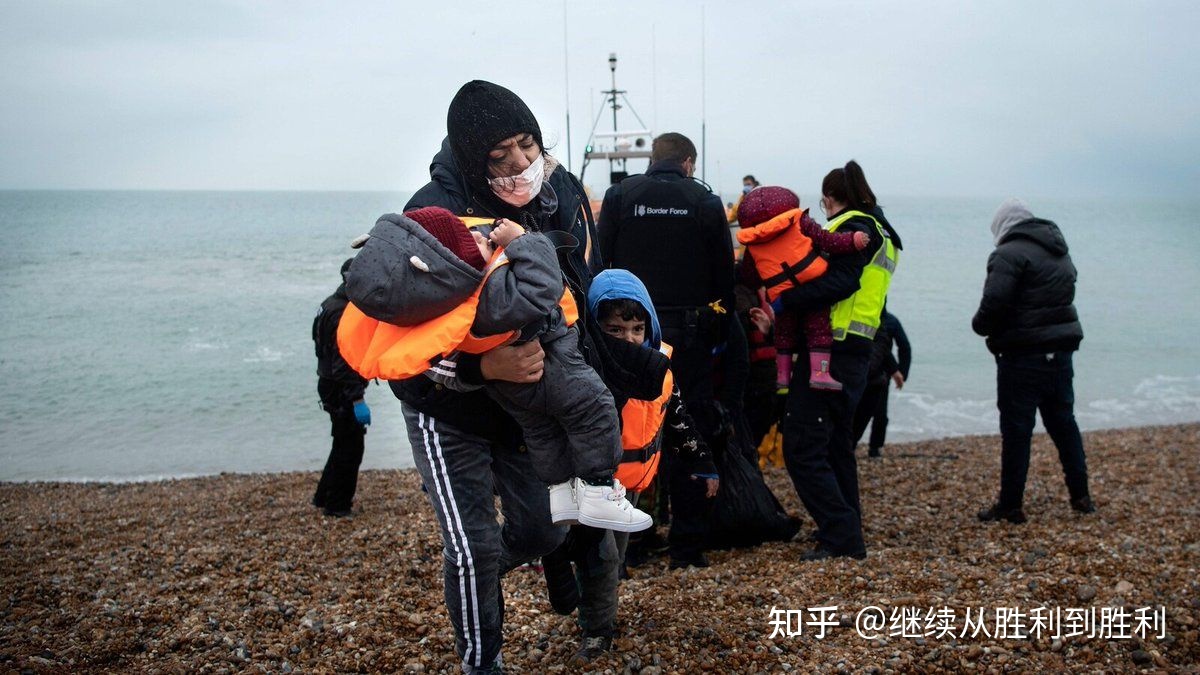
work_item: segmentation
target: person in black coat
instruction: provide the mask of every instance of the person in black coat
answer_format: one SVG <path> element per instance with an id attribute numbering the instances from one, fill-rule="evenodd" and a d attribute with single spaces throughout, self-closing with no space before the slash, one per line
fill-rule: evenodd
<path id="1" fill-rule="evenodd" d="M 856 409 L 854 423 L 855 445 L 860 441 L 869 422 L 871 427 L 868 449 L 868 457 L 880 457 L 882 448 L 885 443 L 888 420 L 888 400 L 891 382 L 895 382 L 897 389 L 902 389 L 907 381 L 912 359 L 911 345 L 899 320 L 886 310 L 886 305 L 881 317 L 881 324 L 874 340 L 873 350 L 868 369 L 868 381 L 862 397 Z M 893 353 L 898 349 L 898 357 Z"/>
<path id="2" fill-rule="evenodd" d="M 997 401 L 1002 439 L 1001 489 L 997 502 L 977 515 L 981 521 L 1006 520 L 1013 523 L 1025 522 L 1023 495 L 1030 458 L 1031 438 L 1037 411 L 1041 413 L 1043 423 L 1059 452 L 1072 507 L 1077 512 L 1090 513 L 1095 510 L 1088 488 L 1087 467 L 1081 435 L 1073 413 L 1074 394 L 1072 358 L 1084 335 L 1073 303 L 1077 274 L 1064 237 L 1055 222 L 1035 217 L 1023 203 L 1012 198 L 1000 206 L 991 227 L 996 247 L 989 258 L 982 300 L 971 324 L 975 332 L 984 337 L 997 362 Z"/>
<path id="3" fill-rule="evenodd" d="M 351 515 L 352 502 L 356 491 L 358 472 L 364 452 L 366 426 L 370 424 L 370 410 L 363 397 L 368 382 L 347 364 L 338 350 L 336 336 L 338 325 L 348 301 L 345 288 L 345 279 L 353 258 L 342 264 L 341 272 L 343 283 L 322 304 L 313 324 L 313 336 L 318 365 L 318 392 L 323 409 L 330 415 L 333 441 L 330 453 L 312 500 L 312 505 L 323 509 L 326 516 L 344 517 Z"/>
<path id="4" fill-rule="evenodd" d="M 609 188 L 605 194 L 597 227 L 600 258 L 604 267 L 629 270 L 646 285 L 662 326 L 663 339 L 674 346 L 672 369 L 687 407 L 710 446 L 717 440 L 722 418 L 713 384 L 715 362 L 712 351 L 724 343 L 735 305 L 733 289 L 734 258 L 730 233 L 721 201 L 706 185 L 693 179 L 697 155 L 696 147 L 686 136 L 671 131 L 653 139 L 651 163 L 645 174 L 632 176 Z M 719 301 L 721 309 L 712 308 Z"/>
<path id="5" fill-rule="evenodd" d="M 734 262 L 732 240 L 721 199 L 705 184 L 694 179 L 697 156 L 695 144 L 683 134 L 669 132 L 657 136 L 652 143 L 651 162 L 645 174 L 631 176 L 606 190 L 597 225 L 599 255 L 605 268 L 626 269 L 640 279 L 647 288 L 661 326 L 663 339 L 674 347 L 670 365 L 684 403 L 706 444 L 716 453 L 722 452 L 730 436 L 729 392 L 740 391 L 746 373 L 731 372 L 730 385 L 719 391 L 714 387 L 719 361 L 713 354 L 726 349 L 735 307 L 733 288 Z M 668 460 L 661 466 L 657 489 L 668 491 L 688 477 L 675 474 L 677 468 Z M 738 372 L 746 359 L 744 339 L 739 353 L 729 353 L 724 364 Z"/>

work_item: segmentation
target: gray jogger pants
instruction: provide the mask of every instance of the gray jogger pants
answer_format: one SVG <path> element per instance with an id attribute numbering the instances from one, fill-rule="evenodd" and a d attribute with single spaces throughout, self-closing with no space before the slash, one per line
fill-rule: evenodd
<path id="1" fill-rule="evenodd" d="M 530 454 L 496 444 L 440 422 L 406 405 L 402 406 L 415 464 L 437 517 L 444 545 L 444 589 L 446 606 L 455 631 L 457 651 L 467 672 L 493 665 L 502 646 L 502 609 L 500 576 L 518 566 L 553 550 L 564 540 L 567 528 L 551 524 L 548 491 L 535 475 Z M 495 493 L 500 496 L 504 525 L 497 523 Z"/>
<path id="2" fill-rule="evenodd" d="M 620 426 L 614 400 L 596 372 L 583 359 L 578 347 L 578 329 L 574 327 L 563 336 L 542 345 L 545 353 L 543 376 L 538 382 L 527 384 L 500 382 L 489 383 L 488 392 L 520 424 L 538 478 L 550 485 L 564 482 L 573 477 L 596 478 L 613 475 L 622 453 Z"/>

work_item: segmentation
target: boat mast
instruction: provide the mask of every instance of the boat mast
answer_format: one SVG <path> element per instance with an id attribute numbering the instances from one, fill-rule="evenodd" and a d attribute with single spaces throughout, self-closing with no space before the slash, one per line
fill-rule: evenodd
<path id="1" fill-rule="evenodd" d="M 568 38 L 567 5 L 566 0 L 563 0 L 564 67 L 564 90 L 566 122 L 567 152 L 567 166 L 569 173 L 572 168 L 572 157 L 570 111 L 569 79 L 568 58 Z"/>
<path id="2" fill-rule="evenodd" d="M 625 96 L 626 91 L 617 88 L 615 77 L 617 58 L 616 53 L 610 53 L 608 61 L 610 69 L 611 89 L 601 91 L 604 97 L 598 110 L 585 149 L 581 171 L 579 175 L 581 182 L 591 160 L 604 159 L 608 160 L 610 165 L 610 183 L 615 184 L 628 175 L 628 159 L 650 158 L 650 149 L 652 134 Z M 642 128 L 621 131 L 617 111 L 627 108 Z M 611 109 L 613 128 L 612 132 L 595 132 L 607 106 Z"/>
<path id="3" fill-rule="evenodd" d="M 706 162 L 707 158 L 706 145 L 706 31 L 705 6 L 701 4 L 702 16 L 701 43 L 702 52 L 701 57 L 702 80 L 701 107 L 702 122 L 701 127 L 702 131 L 701 146 L 701 180 L 706 182 Z"/>

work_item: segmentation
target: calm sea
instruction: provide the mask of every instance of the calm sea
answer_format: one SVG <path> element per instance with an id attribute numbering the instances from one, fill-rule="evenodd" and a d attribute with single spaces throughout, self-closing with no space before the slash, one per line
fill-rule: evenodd
<path id="1" fill-rule="evenodd" d="M 336 287 L 349 240 L 368 229 L 379 214 L 402 208 L 405 193 L 128 192 L 0 191 L 0 480 L 143 479 L 216 473 L 320 469 L 329 449 L 328 417 L 318 408 L 310 327 L 319 302 Z M 1197 204 L 1033 201 L 1031 208 L 1063 227 L 1080 274 L 1077 303 L 1087 335 L 1076 361 L 1077 416 L 1085 429 L 1200 420 L 1200 323 Z M 969 330 L 991 246 L 988 224 L 1000 198 L 985 200 L 884 199 L 889 216 L 906 243 L 889 303 L 913 341 L 915 357 L 909 387 L 892 396 L 890 440 L 995 432 L 994 366 L 981 341 Z M 398 403 L 386 386 L 371 386 L 367 395 L 373 411 L 364 468 L 411 466 Z"/>

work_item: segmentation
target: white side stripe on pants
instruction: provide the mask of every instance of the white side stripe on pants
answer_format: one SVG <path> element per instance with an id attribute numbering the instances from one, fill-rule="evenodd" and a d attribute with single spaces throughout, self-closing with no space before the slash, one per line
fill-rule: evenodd
<path id="1" fill-rule="evenodd" d="M 419 413 L 418 426 L 422 429 L 425 450 L 434 478 L 434 486 L 447 522 L 447 532 L 455 551 L 458 570 L 460 602 L 462 606 L 463 630 L 466 646 L 463 658 L 464 662 L 481 668 L 482 646 L 475 566 L 452 489 L 441 445 L 441 440 L 434 427 L 434 420 Z M 429 443 L 432 434 L 433 444 Z M 424 424 L 428 418 L 428 427 Z"/>

